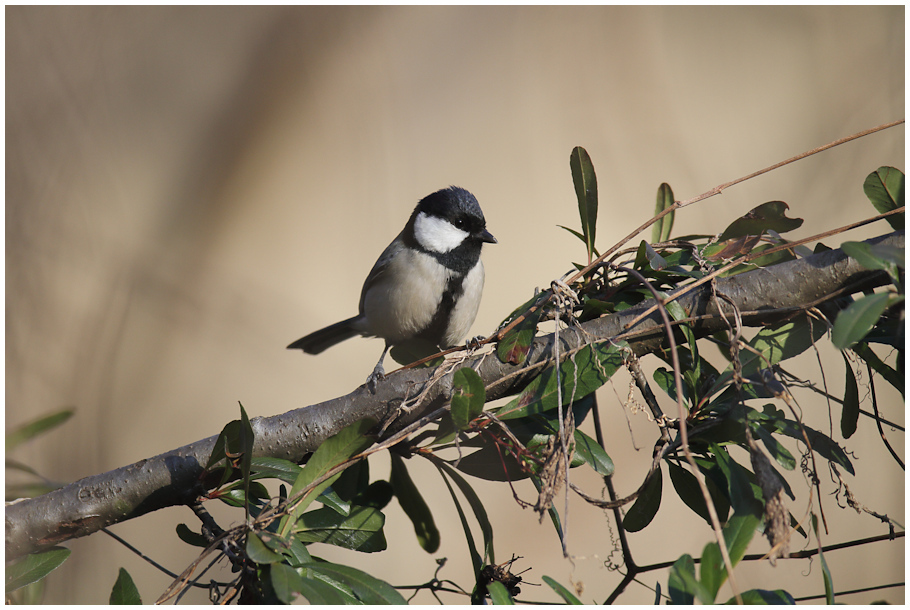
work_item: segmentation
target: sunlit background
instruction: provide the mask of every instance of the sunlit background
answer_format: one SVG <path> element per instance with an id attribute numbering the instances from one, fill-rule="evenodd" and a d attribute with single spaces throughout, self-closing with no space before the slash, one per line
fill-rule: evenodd
<path id="1" fill-rule="evenodd" d="M 586 146 L 597 170 L 600 201 L 598 244 L 603 250 L 650 217 L 661 181 L 683 199 L 830 141 L 904 116 L 904 7 L 886 7 L 621 8 L 335 7 L 224 8 L 8 7 L 6 12 L 6 429 L 70 405 L 77 413 L 66 425 L 16 450 L 13 456 L 54 481 L 66 482 L 116 468 L 214 434 L 244 406 L 251 416 L 268 416 L 347 393 L 365 380 L 381 349 L 381 341 L 355 339 L 314 358 L 284 349 L 288 342 L 355 312 L 363 277 L 422 196 L 454 183 L 475 193 L 499 244 L 484 249 L 488 285 L 472 334 L 488 334 L 511 310 L 584 257 L 583 245 L 556 225 L 579 226 L 568 160 L 573 146 Z M 904 169 L 904 130 L 901 126 L 825 152 L 725 191 L 678 214 L 675 234 L 720 233 L 731 220 L 765 201 L 784 200 L 805 223 L 792 237 L 805 237 L 874 215 L 861 189 L 866 174 L 885 164 Z M 619 561 L 612 517 L 574 500 L 569 514 L 569 561 L 563 559 L 552 525 L 516 505 L 507 486 L 476 483 L 494 524 L 499 562 L 517 553 L 525 581 L 540 584 L 543 574 L 579 591 L 585 602 L 602 602 L 622 578 L 608 564 Z M 442 548 L 431 558 L 420 549 L 396 500 L 386 509 L 389 551 L 371 557 L 329 547 L 315 552 L 328 559 L 357 566 L 398 586 L 431 580 L 438 556 L 449 558 L 440 576 L 471 588 L 470 562 L 457 514 L 434 468 L 411 459 L 409 465 L 443 532 Z M 153 602 L 171 581 L 102 533 L 67 543 L 74 555 L 48 580 L 48 603 L 106 603 L 120 566 L 132 573 L 145 603 Z M 620 495 L 634 491 L 645 474 L 657 432 L 644 416 L 623 407 L 629 378 L 621 373 L 599 393 Z M 870 419 L 847 444 L 861 475 L 850 479 L 851 489 L 868 508 L 904 520 L 904 476 L 885 451 Z M 701 554 L 711 530 L 677 500 L 665 477 L 665 502 L 652 525 L 629 539 L 639 565 Z M 189 509 L 172 507 L 111 529 L 178 574 L 197 556 L 173 531 L 178 522 L 199 529 Z M 826 553 L 837 591 L 902 581 L 904 541 Z M 824 593 L 820 564 L 794 560 L 737 569 L 741 588 L 786 588 L 797 597 Z M 825 506 L 832 542 L 888 533 L 877 519 L 838 507 L 832 496 Z M 666 570 L 644 574 L 618 601 L 651 604 L 658 581 L 666 592 Z M 836 432 L 840 406 L 797 395 L 807 420 L 827 431 L 830 407 Z M 843 362 L 830 348 L 820 355 L 829 391 L 843 395 Z M 839 598 L 849 603 L 904 602 L 903 587 Z M 884 415 L 903 425 L 902 398 L 894 392 L 883 399 Z M 882 222 L 828 241 L 829 245 L 889 232 Z M 559 601 L 548 587 L 524 586 L 522 599 Z M 794 516 L 804 517 L 808 493 L 797 472 Z M 819 361 L 810 353 L 798 374 L 819 381 Z M 602 492 L 598 478 L 578 472 L 576 480 L 594 496 Z M 388 457 L 373 463 L 374 479 L 388 475 Z M 215 509 L 223 527 L 243 517 Z M 756 535 L 749 552 L 767 551 L 767 542 Z M 886 430 L 902 455 L 903 434 Z M 527 482 L 518 491 L 534 499 Z M 197 591 L 185 600 L 206 602 Z M 836 490 L 824 472 L 825 491 Z"/>

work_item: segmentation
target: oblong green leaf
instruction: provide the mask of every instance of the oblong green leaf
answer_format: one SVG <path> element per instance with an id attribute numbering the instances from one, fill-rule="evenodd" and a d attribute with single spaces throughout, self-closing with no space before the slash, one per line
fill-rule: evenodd
<path id="1" fill-rule="evenodd" d="M 674 462 L 667 461 L 671 482 L 677 494 L 684 503 L 694 512 L 705 520 L 706 522 L 710 523 L 710 518 L 704 498 L 701 492 L 695 475 Z M 723 521 L 723 516 L 719 516 Z"/>
<path id="2" fill-rule="evenodd" d="M 302 468 L 298 465 L 288 460 L 271 457 L 254 457 L 251 462 L 252 478 L 276 478 L 293 485 L 299 475 Z"/>
<path id="3" fill-rule="evenodd" d="M 522 364 L 526 358 L 537 332 L 537 327 L 544 308 L 543 304 L 533 311 L 529 311 L 542 297 L 536 294 L 512 312 L 500 326 L 504 325 L 522 315 L 526 317 L 501 339 L 497 345 L 497 355 L 501 362 L 515 364 Z M 583 240 L 583 236 L 579 236 Z"/>
<path id="4" fill-rule="evenodd" d="M 555 367 L 549 367 L 531 382 L 518 396 L 499 411 L 498 416 L 502 419 L 513 419 L 547 411 L 556 408 L 558 404 L 559 390 L 561 385 L 564 404 L 568 404 L 573 400 L 580 400 L 603 385 L 623 364 L 622 345 L 601 343 L 586 346 L 577 352 L 574 357 L 566 360 L 560 366 L 559 384 Z"/>
<path id="5" fill-rule="evenodd" d="M 313 454 L 297 478 L 288 496 L 293 497 L 336 466 L 372 445 L 373 439 L 366 434 L 376 423 L 371 419 L 367 418 L 349 425 L 322 443 Z M 279 532 L 282 537 L 287 537 L 294 522 L 311 502 L 341 474 L 339 473 L 320 483 L 298 504 L 293 513 L 284 517 L 279 527 Z"/>
<path id="6" fill-rule="evenodd" d="M 753 537 L 756 530 L 760 523 L 759 517 L 754 514 L 744 514 L 740 513 L 732 516 L 724 526 L 723 531 L 725 542 L 732 565 L 735 567 L 744 555 L 747 548 Z"/>
<path id="7" fill-rule="evenodd" d="M 776 590 L 772 591 L 757 589 L 752 589 L 741 594 L 742 603 L 748 605 L 795 605 L 795 599 L 787 592 L 783 590 Z M 739 602 L 735 596 L 726 601 L 724 605 L 738 605 Z"/>
<path id="8" fill-rule="evenodd" d="M 806 316 L 802 316 L 793 320 L 762 328 L 748 344 L 762 354 L 762 358 L 752 352 L 741 352 L 742 368 L 742 376 L 748 377 L 769 366 L 796 356 L 800 354 L 821 338 L 826 332 L 826 326 L 820 322 L 809 322 Z"/>
<path id="9" fill-rule="evenodd" d="M 803 430 L 811 445 L 812 449 L 824 458 L 841 466 L 851 474 L 855 476 L 855 470 L 845 452 L 835 441 L 819 431 L 804 425 L 800 425 L 789 420 L 778 420 L 778 426 L 782 433 L 787 436 L 803 442 Z"/>
<path id="10" fill-rule="evenodd" d="M 300 566 L 315 573 L 326 575 L 333 579 L 338 581 L 351 588 L 358 600 L 365 604 L 406 604 L 407 602 L 396 589 L 387 583 L 364 572 L 351 567 L 327 562 L 313 562 Z"/>
<path id="11" fill-rule="evenodd" d="M 595 248 L 596 221 L 598 210 L 598 198 L 596 177 L 593 165 L 587 151 L 579 146 L 574 148 L 570 156 L 570 166 L 576 193 L 583 236 L 584 234 L 588 255 L 590 260 Z"/>
<path id="12" fill-rule="evenodd" d="M 279 562 L 283 560 L 282 556 L 271 549 L 262 541 L 256 533 L 251 531 L 247 536 L 246 549 L 247 556 L 251 561 L 261 564 L 267 564 Z"/>
<path id="13" fill-rule="evenodd" d="M 303 543 L 319 542 L 367 553 L 385 550 L 387 546 L 383 531 L 385 517 L 380 511 L 369 507 L 354 506 L 348 516 L 344 516 L 327 507 L 306 512 L 299 518 L 293 529 L 294 536 Z"/>
<path id="14" fill-rule="evenodd" d="M 117 579 L 110 594 L 109 601 L 109 605 L 141 605 L 142 603 L 139 592 L 130 575 L 124 568 L 120 568 Z"/>
<path id="15" fill-rule="evenodd" d="M 863 189 L 872 204 L 880 214 L 885 213 L 904 206 L 904 174 L 898 169 L 886 166 L 882 166 L 875 171 L 869 174 L 864 182 Z M 900 230 L 904 228 L 904 213 L 889 216 L 887 220 L 893 229 Z"/>
<path id="16" fill-rule="evenodd" d="M 74 413 L 74 409 L 64 409 L 54 413 L 40 417 L 32 421 L 18 427 L 6 434 L 6 451 L 9 452 L 24 442 L 56 427 L 68 420 Z"/>
<path id="17" fill-rule="evenodd" d="M 576 429 L 574 433 L 575 441 L 575 449 L 596 472 L 603 476 L 611 476 L 614 471 L 614 465 L 610 457 L 597 441 L 593 439 L 581 431 Z"/>
<path id="18" fill-rule="evenodd" d="M 852 436 L 856 430 L 860 411 L 858 388 L 854 372 L 850 363 L 845 354 L 843 354 L 845 366 L 845 392 L 841 420 L 840 424 L 842 436 L 846 439 Z"/>
<path id="19" fill-rule="evenodd" d="M 852 348 L 854 352 L 864 360 L 874 371 L 878 373 L 890 384 L 904 396 L 904 377 L 903 373 L 898 371 L 884 363 L 867 343 L 861 343 L 856 345 Z"/>
<path id="20" fill-rule="evenodd" d="M 675 605 L 692 605 L 697 591 L 700 585 L 695 577 L 695 568 L 694 560 L 689 554 L 684 554 L 671 566 L 668 579 L 668 589 L 671 603 Z"/>
<path id="21" fill-rule="evenodd" d="M 191 530 L 187 525 L 181 523 L 176 526 L 176 532 L 179 538 L 185 542 L 191 545 L 203 548 L 208 547 L 209 541 L 201 533 L 197 533 Z"/>
<path id="22" fill-rule="evenodd" d="M 493 581 L 487 585 L 487 590 L 494 605 L 514 605 L 514 600 L 503 584 L 497 581 Z"/>
<path id="23" fill-rule="evenodd" d="M 890 293 L 882 292 L 861 297 L 852 303 L 838 314 L 832 331 L 831 340 L 834 345 L 842 350 L 850 347 L 864 338 L 878 321 L 882 314 L 889 305 Z"/>
<path id="24" fill-rule="evenodd" d="M 453 377 L 453 391 L 451 401 L 451 415 L 456 427 L 462 430 L 468 429 L 472 421 L 482 412 L 485 401 L 485 389 L 483 381 L 477 372 L 469 367 L 464 367 L 457 370 Z"/>
<path id="25" fill-rule="evenodd" d="M 710 542 L 704 547 L 699 568 L 700 581 L 707 595 L 707 599 L 700 599 L 702 603 L 707 605 L 714 604 L 716 597 L 718 591 L 725 579 L 724 566 L 720 548 L 717 542 Z"/>
<path id="26" fill-rule="evenodd" d="M 788 470 L 794 470 L 796 463 L 795 458 L 775 437 L 761 426 L 757 425 L 752 427 L 752 430 L 760 437 L 768 451 L 782 467 Z"/>
<path id="27" fill-rule="evenodd" d="M 655 223 L 652 227 L 652 243 L 659 243 L 667 241 L 669 239 L 674 221 L 675 211 L 668 214 Z M 673 205 L 675 200 L 671 187 L 666 183 L 662 183 L 657 191 L 655 210 L 655 216 Z"/>
<path id="28" fill-rule="evenodd" d="M 749 235 L 753 236 L 758 235 L 770 230 L 780 233 L 788 232 L 799 227 L 803 224 L 803 219 L 786 217 L 786 212 L 790 207 L 783 201 L 771 201 L 756 207 L 729 225 L 717 241 L 722 242 L 730 239 Z"/>
<path id="29" fill-rule="evenodd" d="M 730 457 L 725 448 L 711 442 L 709 446 L 718 466 L 723 474 L 727 487 L 728 493 L 734 512 L 734 516 L 738 514 L 761 514 L 762 504 L 760 498 L 756 498 L 755 492 L 749 480 L 748 471 L 736 461 Z"/>
<path id="30" fill-rule="evenodd" d="M 567 604 L 574 605 L 582 605 L 583 603 L 572 593 L 569 590 L 549 576 L 543 575 L 542 580 L 556 592 Z"/>
<path id="31" fill-rule="evenodd" d="M 391 470 L 390 481 L 400 505 L 414 526 L 415 534 L 421 547 L 428 553 L 434 553 L 438 550 L 440 543 L 440 534 L 435 524 L 431 511 L 410 477 L 403 459 L 396 454 L 390 452 L 391 462 Z"/>
<path id="32" fill-rule="evenodd" d="M 659 467 L 640 495 L 624 517 L 623 522 L 624 529 L 629 532 L 636 532 L 642 530 L 652 521 L 660 506 L 662 493 L 662 474 Z"/>
<path id="33" fill-rule="evenodd" d="M 71 550 L 63 547 L 53 547 L 44 551 L 31 554 L 11 564 L 6 566 L 6 594 L 42 579 L 62 564 L 71 555 Z"/>
<path id="34" fill-rule="evenodd" d="M 271 566 L 269 576 L 272 588 L 280 601 L 286 604 L 294 603 L 302 595 L 303 583 L 304 578 L 297 570 L 283 563 L 278 563 Z M 328 603 L 323 600 L 317 601 L 307 599 L 312 603 Z"/>
<path id="35" fill-rule="evenodd" d="M 897 270 L 905 268 L 904 249 L 886 244 L 871 244 L 864 242 L 849 241 L 841 244 L 841 249 L 849 256 L 866 268 L 872 270 L 882 269 L 887 271 L 897 281 Z"/>

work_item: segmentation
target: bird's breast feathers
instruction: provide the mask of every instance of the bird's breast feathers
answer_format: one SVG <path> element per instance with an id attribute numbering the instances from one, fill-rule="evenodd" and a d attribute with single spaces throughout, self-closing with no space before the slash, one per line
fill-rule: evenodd
<path id="1" fill-rule="evenodd" d="M 389 261 L 389 266 L 364 295 L 363 312 L 366 318 L 363 323 L 363 330 L 368 334 L 380 337 L 392 343 L 404 341 L 418 334 L 430 324 L 437 312 L 445 289 L 450 280 L 457 273 L 442 265 L 431 255 L 414 250 L 404 249 Z M 465 277 L 442 342 L 452 345 L 460 341 L 467 333 L 476 315 L 483 286 L 484 274 L 482 264 L 478 263 Z"/>

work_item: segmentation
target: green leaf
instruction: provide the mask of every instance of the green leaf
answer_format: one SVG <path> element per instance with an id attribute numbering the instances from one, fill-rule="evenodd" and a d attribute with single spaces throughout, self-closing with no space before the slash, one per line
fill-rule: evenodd
<path id="1" fill-rule="evenodd" d="M 286 558 L 284 563 L 294 568 L 298 568 L 303 564 L 311 562 L 313 560 L 306 546 L 300 540 L 292 536 L 286 541 L 290 544 L 282 551 Z"/>
<path id="2" fill-rule="evenodd" d="M 453 390 L 451 402 L 451 413 L 452 419 L 458 429 L 465 430 L 469 428 L 472 421 L 482 413 L 485 402 L 485 389 L 483 381 L 477 372 L 469 367 L 464 367 L 457 370 L 453 377 Z"/>
<path id="3" fill-rule="evenodd" d="M 730 457 L 726 450 L 712 442 L 709 446 L 727 483 L 729 496 L 734 512 L 734 516 L 738 514 L 761 514 L 762 504 L 756 497 L 748 477 L 747 470 Z"/>
<path id="4" fill-rule="evenodd" d="M 803 220 L 798 218 L 786 218 L 786 212 L 790 207 L 784 202 L 780 201 L 771 201 L 754 208 L 727 227 L 718 240 L 720 242 L 739 237 L 760 235 L 768 230 L 772 230 L 778 233 L 784 233 L 795 229 L 803 225 Z"/>
<path id="5" fill-rule="evenodd" d="M 250 482 L 248 490 L 244 489 L 246 486 L 244 481 L 238 480 L 225 487 L 222 488 L 215 493 L 214 491 L 212 496 L 224 502 L 230 506 L 242 508 L 250 504 L 260 505 L 271 496 L 268 491 L 261 483 L 255 482 Z"/>
<path id="6" fill-rule="evenodd" d="M 493 529 L 485 510 L 479 498 L 471 487 L 457 471 L 436 456 L 430 454 L 426 456 L 442 473 L 455 482 L 470 505 L 480 526 L 484 541 L 484 557 L 480 556 L 476 549 L 470 529 L 457 497 L 446 476 L 443 477 L 460 517 L 468 545 L 475 574 L 480 572 L 484 562 L 494 563 L 493 548 Z"/>
<path id="7" fill-rule="evenodd" d="M 330 508 L 340 515 L 346 516 L 350 514 L 351 508 L 351 502 L 343 499 L 334 491 L 332 487 L 328 487 L 318 496 L 317 501 L 321 502 L 325 506 Z"/>
<path id="8" fill-rule="evenodd" d="M 28 423 L 22 425 L 18 427 L 6 434 L 6 451 L 9 452 L 24 442 L 31 439 L 60 425 L 69 419 L 74 413 L 74 409 L 65 409 L 54 413 L 40 417 Z"/>
<path id="9" fill-rule="evenodd" d="M 390 452 L 391 462 L 391 470 L 390 481 L 400 505 L 413 524 L 416 537 L 421 547 L 428 553 L 434 553 L 438 550 L 440 543 L 440 534 L 435 524 L 431 511 L 410 477 L 403 459 L 399 455 Z"/>
<path id="10" fill-rule="evenodd" d="M 854 372 L 846 354 L 843 354 L 845 366 L 845 393 L 843 401 L 843 410 L 840 424 L 842 436 L 845 439 L 849 438 L 856 432 L 860 409 L 857 383 Z"/>
<path id="11" fill-rule="evenodd" d="M 31 554 L 6 566 L 6 594 L 42 579 L 62 564 L 70 556 L 70 549 L 61 547 L 53 547 L 44 551 Z"/>
<path id="12" fill-rule="evenodd" d="M 751 427 L 756 435 L 760 437 L 768 451 L 782 467 L 788 470 L 795 470 L 796 461 L 792 454 L 769 432 L 759 425 L 756 425 Z"/>
<path id="13" fill-rule="evenodd" d="M 296 601 L 301 596 L 304 577 L 293 568 L 283 563 L 278 563 L 271 566 L 269 575 L 271 584 L 274 591 L 279 600 L 286 604 L 290 604 Z M 307 599 L 312 603 L 330 603 L 323 600 L 316 601 Z"/>
<path id="14" fill-rule="evenodd" d="M 320 542 L 367 553 L 385 550 L 387 546 L 383 531 L 385 517 L 380 511 L 369 507 L 354 506 L 349 516 L 344 516 L 327 507 L 304 513 L 298 520 L 293 529 L 295 537 L 304 543 Z"/>
<path id="15" fill-rule="evenodd" d="M 800 354 L 821 338 L 826 333 L 826 327 L 823 323 L 816 321 L 810 323 L 804 315 L 793 320 L 777 324 L 761 329 L 748 344 L 763 355 L 762 358 L 751 352 L 741 351 L 742 369 L 742 376 L 748 377 L 769 366 L 796 356 Z"/>
<path id="16" fill-rule="evenodd" d="M 723 561 L 719 545 L 715 542 L 711 542 L 706 545 L 703 550 L 699 571 L 700 577 L 700 581 L 704 588 L 709 598 L 699 600 L 704 604 L 714 604 L 717 593 L 726 578 Z"/>
<path id="17" fill-rule="evenodd" d="M 246 552 L 249 559 L 256 563 L 263 564 L 267 564 L 279 562 L 283 560 L 282 556 L 271 549 L 263 542 L 255 532 L 249 532 L 247 537 L 246 548 Z"/>
<path id="18" fill-rule="evenodd" d="M 586 239 L 583 234 L 575 230 L 570 228 L 563 225 L 556 225 L 559 227 L 569 232 L 578 238 L 584 243 L 586 243 Z"/>
<path id="19" fill-rule="evenodd" d="M 735 567 L 745 554 L 747 548 L 753 537 L 756 530 L 760 523 L 759 517 L 754 514 L 744 514 L 740 513 L 732 516 L 724 526 L 723 531 L 725 541 L 732 565 Z"/>
<path id="20" fill-rule="evenodd" d="M 611 476 L 614 471 L 614 465 L 611 458 L 601 446 L 593 439 L 581 431 L 576 429 L 574 433 L 575 443 L 575 449 L 596 472 L 603 476 Z"/>
<path id="21" fill-rule="evenodd" d="M 669 264 L 661 255 L 657 253 L 649 243 L 644 240 L 642 240 L 639 247 L 638 254 L 636 258 L 636 264 L 638 264 L 639 259 L 646 260 L 651 271 L 660 271 L 666 268 Z"/>
<path id="22" fill-rule="evenodd" d="M 826 596 L 826 604 L 831 605 L 835 604 L 833 579 L 823 553 L 822 546 L 819 542 L 818 547 L 822 570 L 823 577 Z M 820 540 L 819 533 L 817 516 L 813 512 L 811 515 L 811 522 L 817 540 Z"/>
<path id="23" fill-rule="evenodd" d="M 899 270 L 905 268 L 905 258 L 903 248 L 886 244 L 871 244 L 864 242 L 847 241 L 841 244 L 841 249 L 849 256 L 866 268 L 872 270 L 886 270 L 896 284 L 899 280 Z"/>
<path id="24" fill-rule="evenodd" d="M 537 327 L 545 307 L 541 304 L 533 313 L 528 311 L 543 298 L 538 293 L 513 311 L 500 326 L 501 328 L 524 313 L 526 317 L 504 336 L 497 345 L 497 355 L 501 362 L 515 364 L 522 364 L 526 358 L 537 332 Z"/>
<path id="25" fill-rule="evenodd" d="M 704 498 L 700 490 L 697 479 L 693 474 L 681 466 L 671 461 L 667 461 L 671 482 L 677 494 L 684 503 L 694 512 L 701 517 L 710 524 L 710 518 Z M 724 517 L 719 514 L 719 517 L 722 521 Z"/>
<path id="26" fill-rule="evenodd" d="M 208 546 L 209 542 L 201 533 L 197 533 L 191 530 L 187 525 L 181 523 L 176 526 L 176 533 L 181 540 L 193 546 L 204 548 Z"/>
<path id="27" fill-rule="evenodd" d="M 514 605 L 514 600 L 503 584 L 497 581 L 493 581 L 487 585 L 487 590 L 494 605 Z"/>
<path id="28" fill-rule="evenodd" d="M 659 243 L 667 241 L 669 239 L 674 221 L 675 211 L 668 214 L 655 223 L 652 227 L 652 243 Z M 675 201 L 672 189 L 667 183 L 662 183 L 657 191 L 655 210 L 655 216 L 671 206 Z"/>
<path id="29" fill-rule="evenodd" d="M 141 605 L 142 603 L 138 590 L 129 574 L 124 568 L 120 568 L 118 576 L 110 595 L 109 600 L 109 605 Z"/>
<path id="30" fill-rule="evenodd" d="M 272 478 L 279 479 L 290 484 L 294 484 L 302 469 L 300 466 L 288 460 L 271 457 L 254 457 L 251 462 L 252 479 L 265 478 Z"/>
<path id="31" fill-rule="evenodd" d="M 560 377 L 564 405 L 583 398 L 603 385 L 623 363 L 622 345 L 601 343 L 586 346 L 576 353 L 574 357 L 566 360 L 560 365 Z M 518 396 L 499 411 L 498 416 L 502 419 L 513 419 L 557 408 L 558 401 L 558 390 L 556 370 L 551 366 L 534 379 Z"/>
<path id="32" fill-rule="evenodd" d="M 695 577 L 694 559 L 689 554 L 683 554 L 673 565 L 670 569 L 668 581 L 668 589 L 672 605 L 692 605 L 696 595 L 701 586 Z"/>
<path id="33" fill-rule="evenodd" d="M 596 223 L 598 208 L 598 201 L 596 175 L 590 158 L 586 150 L 581 147 L 575 147 L 570 156 L 570 165 L 578 203 L 580 219 L 589 259 L 590 261 L 595 248 Z"/>
<path id="34" fill-rule="evenodd" d="M 407 602 L 396 589 L 387 583 L 352 567 L 325 562 L 313 562 L 300 566 L 316 574 L 325 575 L 348 586 L 359 601 L 365 604 L 406 604 Z"/>
<path id="35" fill-rule="evenodd" d="M 852 350 L 866 362 L 874 371 L 878 373 L 890 384 L 894 387 L 904 396 L 904 375 L 883 362 L 873 350 L 865 343 L 861 343 L 853 346 Z"/>
<path id="36" fill-rule="evenodd" d="M 567 604 L 574 605 L 582 605 L 583 603 L 572 593 L 569 590 L 549 576 L 543 575 L 542 580 L 556 592 Z"/>
<path id="37" fill-rule="evenodd" d="M 629 532 L 636 532 L 642 530 L 652 521 L 660 506 L 662 491 L 662 473 L 659 467 L 640 495 L 624 517 L 623 524 L 624 529 Z"/>
<path id="38" fill-rule="evenodd" d="M 289 498 L 293 497 L 336 466 L 372 445 L 373 439 L 366 434 L 376 423 L 368 418 L 349 425 L 322 443 L 313 454 L 297 478 L 289 494 Z M 279 530 L 281 537 L 287 537 L 293 524 L 311 502 L 341 474 L 339 473 L 320 483 L 304 498 L 291 514 L 282 518 Z"/>
<path id="39" fill-rule="evenodd" d="M 795 605 L 795 600 L 789 593 L 783 590 L 777 590 L 771 591 L 758 589 L 754 589 L 742 593 L 741 596 L 743 604 L 750 605 Z M 739 605 L 735 596 L 726 601 L 724 605 Z"/>
<path id="40" fill-rule="evenodd" d="M 835 322 L 831 337 L 832 343 L 837 347 L 842 350 L 852 346 L 864 338 L 878 321 L 882 314 L 890 305 L 891 295 L 885 292 L 860 297 L 839 313 Z"/>
<path id="41" fill-rule="evenodd" d="M 883 166 L 868 175 L 863 186 L 864 191 L 872 204 L 878 212 L 882 214 L 904 206 L 904 174 L 899 170 L 891 167 Z M 904 213 L 887 217 L 888 222 L 894 230 L 904 229 Z"/>
<path id="42" fill-rule="evenodd" d="M 241 453 L 240 460 L 240 469 L 243 482 L 247 497 L 249 497 L 249 489 L 251 464 L 254 442 L 254 434 L 248 417 L 243 407 L 240 403 L 241 419 L 239 445 L 236 449 Z"/>
<path id="43" fill-rule="evenodd" d="M 778 426 L 782 433 L 791 438 L 804 442 L 803 434 L 804 430 L 813 450 L 824 458 L 841 466 L 851 474 L 855 476 L 855 470 L 845 452 L 836 442 L 822 433 L 807 426 L 798 424 L 789 420 L 778 420 Z"/>

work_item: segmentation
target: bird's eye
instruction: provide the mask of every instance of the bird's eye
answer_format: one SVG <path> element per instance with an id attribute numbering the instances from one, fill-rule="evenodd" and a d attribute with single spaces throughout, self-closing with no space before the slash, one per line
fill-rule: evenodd
<path id="1" fill-rule="evenodd" d="M 454 221 L 454 226 L 459 229 L 465 230 L 467 227 L 467 223 L 466 219 L 462 218 L 459 218 Z"/>

